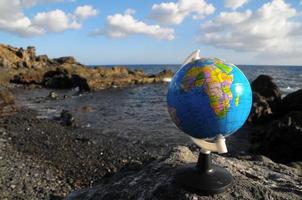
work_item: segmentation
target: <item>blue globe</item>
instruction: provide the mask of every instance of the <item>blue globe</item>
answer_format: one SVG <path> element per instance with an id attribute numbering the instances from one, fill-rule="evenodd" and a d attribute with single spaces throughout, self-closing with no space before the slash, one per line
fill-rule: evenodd
<path id="1" fill-rule="evenodd" d="M 197 138 L 213 138 L 220 134 L 224 136 L 228 136 L 238 130 L 245 122 L 250 112 L 252 103 L 252 92 L 249 82 L 243 73 L 234 65 L 216 58 L 202 58 L 184 65 L 175 74 L 169 86 L 167 97 L 168 110 L 173 121 L 182 131 L 191 136 Z"/>

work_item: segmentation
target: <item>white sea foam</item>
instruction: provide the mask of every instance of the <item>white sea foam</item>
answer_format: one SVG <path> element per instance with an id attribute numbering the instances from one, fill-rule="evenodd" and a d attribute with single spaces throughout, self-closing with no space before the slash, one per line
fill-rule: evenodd
<path id="1" fill-rule="evenodd" d="M 162 81 L 167 82 L 171 82 L 172 78 L 171 77 L 167 77 L 162 79 L 164 80 Z"/>

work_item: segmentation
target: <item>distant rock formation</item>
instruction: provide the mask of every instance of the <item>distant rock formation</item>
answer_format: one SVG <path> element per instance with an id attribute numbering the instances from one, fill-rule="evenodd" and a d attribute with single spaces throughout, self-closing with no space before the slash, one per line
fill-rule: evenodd
<path id="1" fill-rule="evenodd" d="M 99 90 L 114 87 L 124 87 L 129 85 L 138 84 L 157 83 L 164 82 L 167 78 L 171 78 L 174 73 L 170 70 L 165 70 L 157 74 L 149 75 L 140 70 L 136 70 L 132 71 L 122 66 L 110 68 L 100 67 L 96 67 L 92 68 L 79 63 L 72 57 L 64 57 L 52 59 L 45 55 L 36 56 L 36 52 L 34 47 L 28 47 L 27 49 L 11 47 L 11 46 L 0 44 L 0 85 L 8 85 L 11 81 L 11 83 L 42 86 L 54 89 L 66 89 L 74 87 L 79 87 L 80 90 Z"/>

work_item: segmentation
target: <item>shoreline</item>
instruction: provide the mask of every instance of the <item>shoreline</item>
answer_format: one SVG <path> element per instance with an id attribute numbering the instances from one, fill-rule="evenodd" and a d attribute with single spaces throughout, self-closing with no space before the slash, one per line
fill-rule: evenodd
<path id="1" fill-rule="evenodd" d="M 97 133 L 94 129 L 65 127 L 53 120 L 43 119 L 36 119 L 36 111 L 21 108 L 16 114 L 0 119 L 0 135 L 0 152 L 6 152 L 1 158 L 0 172 L 2 185 L 1 200 L 6 198 L 35 199 L 80 199 L 87 195 L 94 199 L 104 199 L 113 194 L 119 199 L 130 199 L 135 194 L 142 193 L 140 187 L 128 188 L 127 183 L 137 177 L 137 183 L 150 187 L 156 183 L 169 191 L 174 191 L 170 193 L 180 197 L 193 195 L 174 186 L 172 182 L 174 167 L 179 165 L 183 162 L 196 162 L 194 158 L 187 157 L 192 153 L 196 156 L 198 149 L 193 145 L 187 145 L 184 155 L 174 149 L 185 148 L 178 145 L 167 146 L 157 143 L 156 145 L 145 142 L 129 140 Z M 255 197 L 255 192 L 261 196 L 269 192 L 273 196 L 280 198 L 290 197 L 295 199 L 302 194 L 299 190 L 302 185 L 297 184 L 302 178 L 301 168 L 295 168 L 276 163 L 264 156 L 230 150 L 226 155 L 213 155 L 214 163 L 218 163 L 231 171 L 235 178 L 237 189 L 232 189 L 217 197 L 234 198 L 244 195 L 248 199 Z M 163 194 L 159 192 L 144 188 L 145 195 L 157 196 Z M 118 188 L 123 188 L 123 193 L 117 194 L 116 182 L 120 179 Z M 272 176 L 268 176 L 273 173 L 282 179 L 278 181 Z M 150 177 L 149 182 L 145 179 L 141 177 Z M 128 197 L 121 195 L 126 192 Z M 169 166 L 164 162 L 169 161 Z M 284 183 L 289 184 L 285 188 Z M 281 192 L 278 188 L 283 189 Z"/>
<path id="2" fill-rule="evenodd" d="M 102 177 L 110 175 L 127 166 L 140 166 L 150 160 L 157 159 L 163 154 L 164 150 L 150 144 L 137 141 L 128 141 L 124 139 L 101 135 L 92 129 L 76 128 L 76 129 L 64 127 L 55 121 L 44 119 L 37 119 L 35 111 L 21 108 L 16 114 L 0 119 L 1 133 L 1 151 L 5 152 L 5 157 L 0 158 L 7 163 L 1 166 L 2 182 L 8 187 L 0 193 L 1 199 L 9 198 L 18 198 L 43 199 L 50 195 L 59 196 L 65 196 L 73 190 L 88 187 L 97 183 Z M 13 166 L 18 172 L 16 176 L 12 176 L 8 172 Z M 23 194 L 13 193 L 14 189 L 25 192 Z M 18 166 L 21 161 L 23 168 L 18 169 Z M 43 194 L 39 194 L 39 188 L 43 189 Z M 24 178 L 25 182 L 18 182 Z M 6 192 L 8 189 L 8 196 L 5 196 Z M 17 154 L 17 162 L 14 160 Z M 170 148 L 164 146 L 161 148 Z M 39 185 L 39 187 L 35 189 Z"/>
<path id="3" fill-rule="evenodd" d="M 140 70 L 133 71 L 123 67 L 89 69 L 71 57 L 64 57 L 50 60 L 47 56 L 36 56 L 33 46 L 26 50 L 0 45 L 0 57 L 4 55 L 5 59 L 0 60 L 1 71 L 0 76 L 1 107 L 0 118 L 0 199 L 64 199 L 80 199 L 84 196 L 91 194 L 95 200 L 99 198 L 94 194 L 115 194 L 118 199 L 130 199 L 132 193 L 134 198 L 145 193 L 149 198 L 168 199 L 172 196 L 166 196 L 161 191 L 171 191 L 170 195 L 174 194 L 181 199 L 204 199 L 173 186 L 171 177 L 174 168 L 184 162 L 195 161 L 193 157 L 187 158 L 183 155 L 197 154 L 198 150 L 172 123 L 166 111 L 164 81 L 173 75 L 173 71 L 164 71 L 155 75 L 148 75 Z M 229 153 L 224 155 L 214 155 L 214 161 L 230 169 L 235 176 L 237 185 L 225 194 L 212 197 L 208 199 L 233 198 L 255 199 L 254 192 L 259 198 L 268 199 L 272 196 L 281 199 L 289 197 L 295 199 L 302 195 L 302 162 L 301 153 L 302 111 L 301 103 L 302 97 L 302 88 L 283 97 L 280 90 L 271 77 L 265 75 L 261 75 L 251 83 L 253 91 L 253 107 L 247 123 L 235 134 L 227 138 Z M 39 118 L 38 110 L 23 108 L 19 98 L 29 98 L 28 103 L 38 105 L 48 110 L 58 106 L 58 115 L 43 119 Z M 83 119 L 97 123 L 99 127 L 79 126 Z M 138 180 L 132 189 L 128 184 L 131 179 Z M 42 94 L 30 88 L 41 87 Z M 14 96 L 7 87 L 20 93 Z M 125 196 L 119 196 L 120 188 L 123 188 Z M 140 190 L 140 184 L 147 187 Z M 70 90 L 76 86 L 79 90 Z M 13 84 L 18 84 L 16 89 Z M 179 150 L 175 154 L 175 148 Z"/>

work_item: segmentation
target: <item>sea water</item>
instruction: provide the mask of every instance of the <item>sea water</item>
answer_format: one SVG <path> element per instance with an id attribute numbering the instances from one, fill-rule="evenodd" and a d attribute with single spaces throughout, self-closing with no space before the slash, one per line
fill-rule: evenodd
<path id="1" fill-rule="evenodd" d="M 44 100 L 50 91 L 46 89 L 19 90 L 15 93 L 19 104 L 38 110 L 39 117 L 44 118 L 52 118 L 55 116 L 59 116 L 60 112 L 64 109 L 71 111 L 79 120 L 81 126 L 96 129 L 99 135 L 103 135 L 132 140 L 138 140 L 156 144 L 157 145 L 170 145 L 183 144 L 188 142 L 188 138 L 174 126 L 167 111 L 166 100 L 167 89 L 169 83 L 163 83 L 161 84 L 153 84 L 139 85 L 122 88 L 116 88 L 108 89 L 96 92 L 87 93 L 79 96 L 73 96 L 76 90 L 60 90 L 56 91 L 60 96 L 67 95 L 67 98 L 59 100 Z M 294 66 L 238 66 L 246 75 L 250 81 L 251 81 L 261 74 L 272 76 L 284 95 L 295 91 L 302 88 L 302 67 Z M 180 65 L 132 65 L 127 67 L 131 69 L 141 69 L 150 74 L 157 73 L 165 69 L 169 69 L 176 71 Z M 234 140 L 239 140 L 235 145 L 237 149 L 239 143 L 244 146 L 244 141 L 239 138 L 239 134 L 233 134 L 236 136 Z M 90 112 L 83 112 L 81 108 L 88 106 L 93 110 Z M 245 131 L 241 129 L 239 132 Z"/>
<path id="2" fill-rule="evenodd" d="M 237 65 L 244 73 L 251 83 L 255 79 L 261 74 L 265 74 L 271 76 L 280 89 L 283 95 L 285 95 L 292 92 L 302 88 L 302 66 L 283 66 L 261 65 Z M 145 73 L 150 74 L 158 73 L 163 70 L 171 70 L 175 72 L 179 69 L 180 65 L 123 65 L 132 70 L 137 69 L 142 69 Z M 105 67 L 112 67 L 115 65 L 105 65 Z"/>

